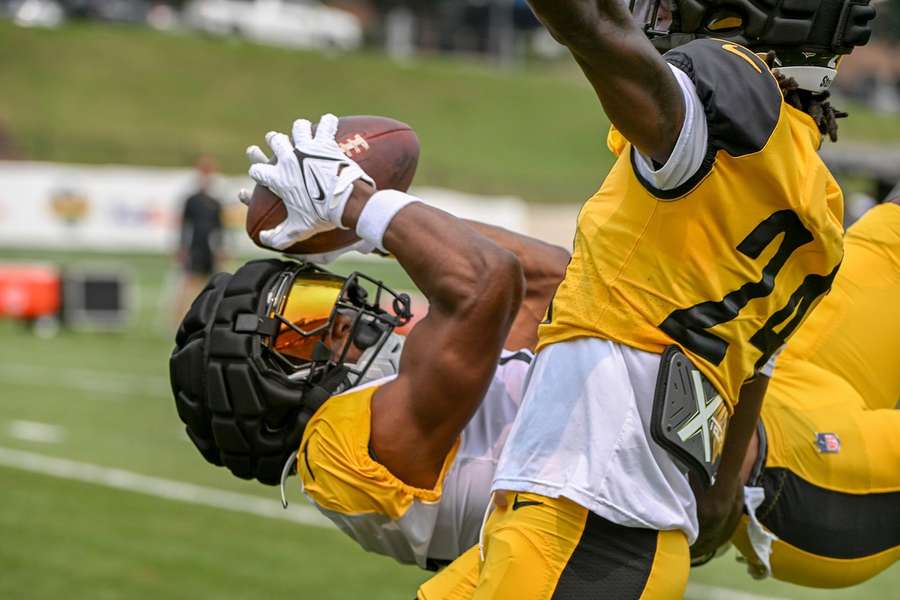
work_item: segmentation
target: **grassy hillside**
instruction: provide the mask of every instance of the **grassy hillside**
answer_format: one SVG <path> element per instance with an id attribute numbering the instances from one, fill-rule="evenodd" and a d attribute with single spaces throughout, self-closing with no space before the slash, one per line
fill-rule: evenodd
<path id="1" fill-rule="evenodd" d="M 387 114 L 407 121 L 418 130 L 424 148 L 417 183 L 485 193 L 513 193 L 538 202 L 581 201 L 593 191 L 611 162 L 604 143 L 607 124 L 592 92 L 574 69 L 502 71 L 455 60 L 432 58 L 401 66 L 374 54 L 325 56 L 230 41 L 82 23 L 51 31 L 21 29 L 0 21 L 0 123 L 24 158 L 91 163 L 107 162 L 182 166 L 200 151 L 217 155 L 227 172 L 244 170 L 243 149 L 270 129 L 287 130 L 296 115 L 316 116 L 328 110 L 339 114 Z M 900 118 L 876 117 L 858 109 L 842 125 L 842 138 L 883 142 L 900 140 Z"/>
<path id="2" fill-rule="evenodd" d="M 73 25 L 56 31 L 24 30 L 0 21 L 0 127 L 6 127 L 25 158 L 92 163 L 110 162 L 182 166 L 200 151 L 215 154 L 228 172 L 244 170 L 243 150 L 249 143 L 259 143 L 268 129 L 289 130 L 292 120 L 301 114 L 314 118 L 327 111 L 343 114 L 386 114 L 409 122 L 420 134 L 423 150 L 418 183 L 496 194 L 513 193 L 544 201 L 580 201 L 590 194 L 610 164 L 604 143 L 606 123 L 588 86 L 564 76 L 499 72 L 470 64 L 434 59 L 402 67 L 376 55 L 359 54 L 331 57 L 229 41 L 101 25 Z"/>

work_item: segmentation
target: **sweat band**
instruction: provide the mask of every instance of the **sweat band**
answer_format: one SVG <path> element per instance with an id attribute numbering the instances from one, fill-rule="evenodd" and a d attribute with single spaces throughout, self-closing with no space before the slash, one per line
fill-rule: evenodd
<path id="1" fill-rule="evenodd" d="M 409 204 L 415 202 L 422 202 L 418 197 L 394 190 L 382 190 L 372 195 L 363 208 L 356 226 L 356 232 L 359 237 L 375 245 L 376 249 L 387 252 L 383 246 L 383 236 L 391 221 L 400 210 Z"/>

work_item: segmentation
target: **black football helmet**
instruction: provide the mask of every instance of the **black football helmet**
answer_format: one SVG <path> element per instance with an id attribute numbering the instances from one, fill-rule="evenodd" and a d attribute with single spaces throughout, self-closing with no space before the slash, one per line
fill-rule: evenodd
<path id="1" fill-rule="evenodd" d="M 190 439 L 209 463 L 227 467 L 234 475 L 272 485 L 278 484 L 286 461 L 298 448 L 306 423 L 330 396 L 396 371 L 403 340 L 392 331 L 412 318 L 408 295 L 396 293 L 383 284 L 356 272 L 344 278 L 307 263 L 261 260 L 243 265 L 235 274 L 216 274 L 191 306 L 176 335 L 176 346 L 170 358 L 170 379 L 176 407 Z M 331 335 L 339 318 L 349 333 L 338 340 Z M 355 345 L 359 356 L 351 363 L 347 355 Z"/>
<path id="2" fill-rule="evenodd" d="M 784 75 L 794 78 L 802 89 L 817 92 L 826 91 L 834 80 L 841 58 L 851 52 L 854 47 L 865 45 L 871 36 L 871 22 L 876 12 L 869 0 L 628 0 L 631 13 L 657 48 L 663 52 L 700 37 L 711 37 L 735 42 L 758 52 L 775 51 L 778 58 L 778 68 Z"/>

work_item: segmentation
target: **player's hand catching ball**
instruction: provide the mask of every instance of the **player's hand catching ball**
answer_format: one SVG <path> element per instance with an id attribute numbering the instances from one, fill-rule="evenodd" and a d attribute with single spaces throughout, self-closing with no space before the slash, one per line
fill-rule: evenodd
<path id="1" fill-rule="evenodd" d="M 250 167 L 249 175 L 255 182 L 268 188 L 283 200 L 287 211 L 287 219 L 276 227 L 260 232 L 260 241 L 274 249 L 284 249 L 319 232 L 344 227 L 341 221 L 345 206 L 352 192 L 354 181 L 363 180 L 374 186 L 373 180 L 353 161 L 342 152 L 335 138 L 339 119 L 333 115 L 327 114 L 321 118 L 313 138 L 311 121 L 303 119 L 295 121 L 292 133 L 293 145 L 286 135 L 270 131 L 265 138 L 275 157 L 275 164 L 256 163 Z"/>
<path id="2" fill-rule="evenodd" d="M 356 252 L 363 254 L 369 254 L 375 250 L 375 244 L 364 240 L 358 240 L 354 243 L 328 252 L 308 254 L 292 254 L 296 257 L 317 265 L 328 265 L 347 253 Z M 246 156 L 250 164 L 274 164 L 275 161 L 270 159 L 258 146 L 252 145 L 246 149 Z M 240 189 L 238 196 L 239 201 L 249 207 L 252 200 L 252 193 L 246 189 Z"/>

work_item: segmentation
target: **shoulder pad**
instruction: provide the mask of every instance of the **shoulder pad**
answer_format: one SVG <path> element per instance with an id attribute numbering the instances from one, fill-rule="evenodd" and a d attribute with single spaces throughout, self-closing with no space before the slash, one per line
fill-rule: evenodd
<path id="1" fill-rule="evenodd" d="M 712 39 L 699 39 L 669 51 L 664 56 L 669 63 L 685 72 L 693 82 L 706 112 L 711 146 L 724 150 L 732 156 L 741 156 L 759 151 L 765 146 L 777 124 L 781 108 L 782 96 L 777 83 L 766 63 L 750 50 L 735 43 Z"/>

